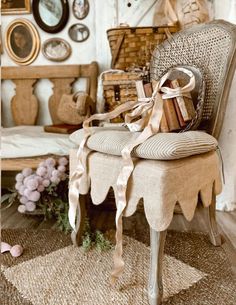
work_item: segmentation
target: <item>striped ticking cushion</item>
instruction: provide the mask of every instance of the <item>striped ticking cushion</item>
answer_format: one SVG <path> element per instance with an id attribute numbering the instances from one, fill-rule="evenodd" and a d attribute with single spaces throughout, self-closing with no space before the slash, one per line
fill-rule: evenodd
<path id="1" fill-rule="evenodd" d="M 217 140 L 212 136 L 202 131 L 188 131 L 181 133 L 159 133 L 151 137 L 143 143 L 136 147 L 132 152 L 132 156 L 146 159 L 163 160 L 169 160 L 178 159 L 194 155 L 208 152 L 216 149 L 218 145 Z M 95 128 L 95 133 L 87 140 L 87 146 L 92 150 L 107 154 L 121 156 L 121 150 L 139 136 L 140 132 L 131 132 L 125 129 L 123 130 L 113 130 L 102 128 Z M 79 146 L 84 134 L 83 129 L 82 129 L 71 134 L 70 139 Z"/>

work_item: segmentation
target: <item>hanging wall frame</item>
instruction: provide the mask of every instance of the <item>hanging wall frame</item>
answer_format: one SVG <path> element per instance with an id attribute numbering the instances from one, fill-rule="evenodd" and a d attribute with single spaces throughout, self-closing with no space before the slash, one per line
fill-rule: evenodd
<path id="1" fill-rule="evenodd" d="M 29 20 L 25 19 L 16 19 L 11 22 L 6 30 L 5 37 L 5 44 L 7 52 L 13 61 L 20 65 L 28 65 L 33 62 L 36 58 L 39 52 L 40 48 L 40 38 L 38 33 L 35 27 Z"/>
<path id="2" fill-rule="evenodd" d="M 68 21 L 69 15 L 69 7 L 68 0 L 33 0 L 32 7 L 34 17 L 36 21 L 40 28 L 49 33 L 58 33 L 64 28 Z"/>
<path id="3" fill-rule="evenodd" d="M 80 20 L 85 19 L 89 12 L 89 1 L 87 0 L 74 0 L 73 2 L 72 9 L 73 13 L 76 18 Z"/>
<path id="4" fill-rule="evenodd" d="M 43 55 L 49 60 L 57 62 L 60 62 L 66 60 L 71 54 L 71 47 L 69 43 L 63 39 L 55 37 L 47 40 L 43 43 L 42 50 Z"/>
<path id="5" fill-rule="evenodd" d="M 69 29 L 68 33 L 70 37 L 73 41 L 79 42 L 83 42 L 83 41 L 87 40 L 90 34 L 89 30 L 87 26 L 81 23 L 77 23 L 77 24 L 72 25 Z"/>
<path id="6" fill-rule="evenodd" d="M 16 0 L 2 0 L 1 3 L 1 14 L 4 15 L 23 14 L 28 14 L 32 11 L 31 10 L 30 0 L 20 0 L 22 1 Z"/>

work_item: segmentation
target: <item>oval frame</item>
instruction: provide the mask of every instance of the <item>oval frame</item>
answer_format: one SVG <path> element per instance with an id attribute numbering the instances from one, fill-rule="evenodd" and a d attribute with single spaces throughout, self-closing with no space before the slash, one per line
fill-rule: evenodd
<path id="1" fill-rule="evenodd" d="M 60 62 L 66 60 L 71 55 L 72 51 L 71 45 L 65 40 L 61 38 L 56 37 L 54 38 L 47 39 L 46 42 L 45 40 L 42 46 L 42 52 L 46 59 L 56 62 Z M 67 50 L 67 54 L 61 57 L 57 58 L 52 57 L 48 56 L 47 51 L 46 53 L 46 48 L 49 43 L 54 42 L 52 41 L 57 41 L 62 43 L 66 46 Z"/>
<path id="2" fill-rule="evenodd" d="M 69 17 L 69 5 L 68 0 L 60 0 L 62 5 L 62 12 L 63 10 L 62 16 L 58 24 L 54 26 L 50 26 L 45 23 L 42 19 L 39 12 L 39 4 L 40 0 L 33 0 L 32 7 L 33 15 L 36 22 L 40 28 L 46 32 L 51 33 L 57 33 L 61 31 L 66 25 L 68 21 Z"/>
<path id="3" fill-rule="evenodd" d="M 83 42 L 87 40 L 89 38 L 90 34 L 89 28 L 85 25 L 81 23 L 77 23 L 72 25 L 71 25 L 68 30 L 69 37 L 74 41 L 77 42 Z M 87 32 L 88 35 L 84 38 L 80 40 L 78 39 L 73 38 L 73 35 L 71 34 L 73 27 L 79 26 L 78 25 L 83 27 L 86 28 Z"/>
<path id="4" fill-rule="evenodd" d="M 82 20 L 86 18 L 88 14 L 90 9 L 90 5 L 88 0 L 84 0 L 85 2 L 84 6 L 85 5 L 86 6 L 87 4 L 87 8 L 84 15 L 82 17 L 78 17 L 78 15 L 76 15 L 75 10 L 75 4 L 77 0 L 74 0 L 72 6 L 72 10 L 73 14 L 75 17 L 76 18 L 79 20 Z"/>
<path id="5" fill-rule="evenodd" d="M 34 61 L 38 55 L 40 48 L 40 37 L 38 32 L 34 25 L 28 20 L 26 19 L 14 19 L 9 25 L 6 30 L 5 35 L 5 44 L 7 52 L 10 58 L 15 62 L 20 65 L 28 65 Z M 17 55 L 14 51 L 11 45 L 11 36 L 14 30 L 17 26 L 22 26 L 27 27 L 31 35 L 32 39 L 32 49 L 29 55 L 23 58 L 18 56 Z"/>

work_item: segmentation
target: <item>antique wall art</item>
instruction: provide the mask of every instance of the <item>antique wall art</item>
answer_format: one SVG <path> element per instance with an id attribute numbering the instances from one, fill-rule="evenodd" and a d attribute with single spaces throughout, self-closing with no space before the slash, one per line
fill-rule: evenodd
<path id="1" fill-rule="evenodd" d="M 89 12 L 89 4 L 88 0 L 74 0 L 72 8 L 74 16 L 78 19 L 81 20 L 85 18 L 88 14 Z"/>
<path id="2" fill-rule="evenodd" d="M 6 49 L 10 57 L 17 63 L 21 65 L 27 65 L 34 61 L 38 54 L 40 47 L 40 40 L 39 35 L 36 29 L 32 23 L 28 20 L 24 19 L 17 19 L 10 23 L 6 31 L 5 37 L 5 41 Z"/>
<path id="3" fill-rule="evenodd" d="M 32 7 L 34 17 L 38 25 L 45 31 L 49 33 L 56 33 L 61 31 L 65 26 L 68 20 L 69 16 L 69 7 L 68 0 L 33 0 Z"/>
<path id="4" fill-rule="evenodd" d="M 2 0 L 1 3 L 1 13 L 2 15 L 17 14 L 23 14 L 30 13 L 31 10 L 30 5 L 30 0 Z"/>
<path id="5" fill-rule="evenodd" d="M 52 61 L 56 61 L 57 62 L 65 60 L 70 56 L 71 52 L 71 47 L 68 42 L 63 39 L 59 38 L 53 38 L 46 40 L 43 44 L 42 51 L 45 57 L 50 60 Z"/>
<path id="6" fill-rule="evenodd" d="M 69 35 L 71 39 L 77 42 L 82 42 L 88 39 L 90 33 L 88 27 L 86 25 L 79 23 L 72 25 L 69 29 Z"/>

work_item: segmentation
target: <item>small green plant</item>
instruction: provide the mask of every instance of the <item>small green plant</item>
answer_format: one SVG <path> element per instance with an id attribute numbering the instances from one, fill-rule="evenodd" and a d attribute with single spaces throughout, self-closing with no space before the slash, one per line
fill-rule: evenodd
<path id="1" fill-rule="evenodd" d="M 113 246 L 111 242 L 107 239 L 106 239 L 101 231 L 97 230 L 94 232 L 92 232 L 89 222 L 88 218 L 85 220 L 84 233 L 82 237 L 82 246 L 85 252 L 86 252 L 93 248 L 94 246 L 100 252 L 109 250 L 113 248 Z"/>
<path id="2" fill-rule="evenodd" d="M 96 247 L 100 252 L 109 250 L 113 247 L 110 241 L 104 237 L 103 233 L 98 230 L 95 233 L 95 243 Z"/>

